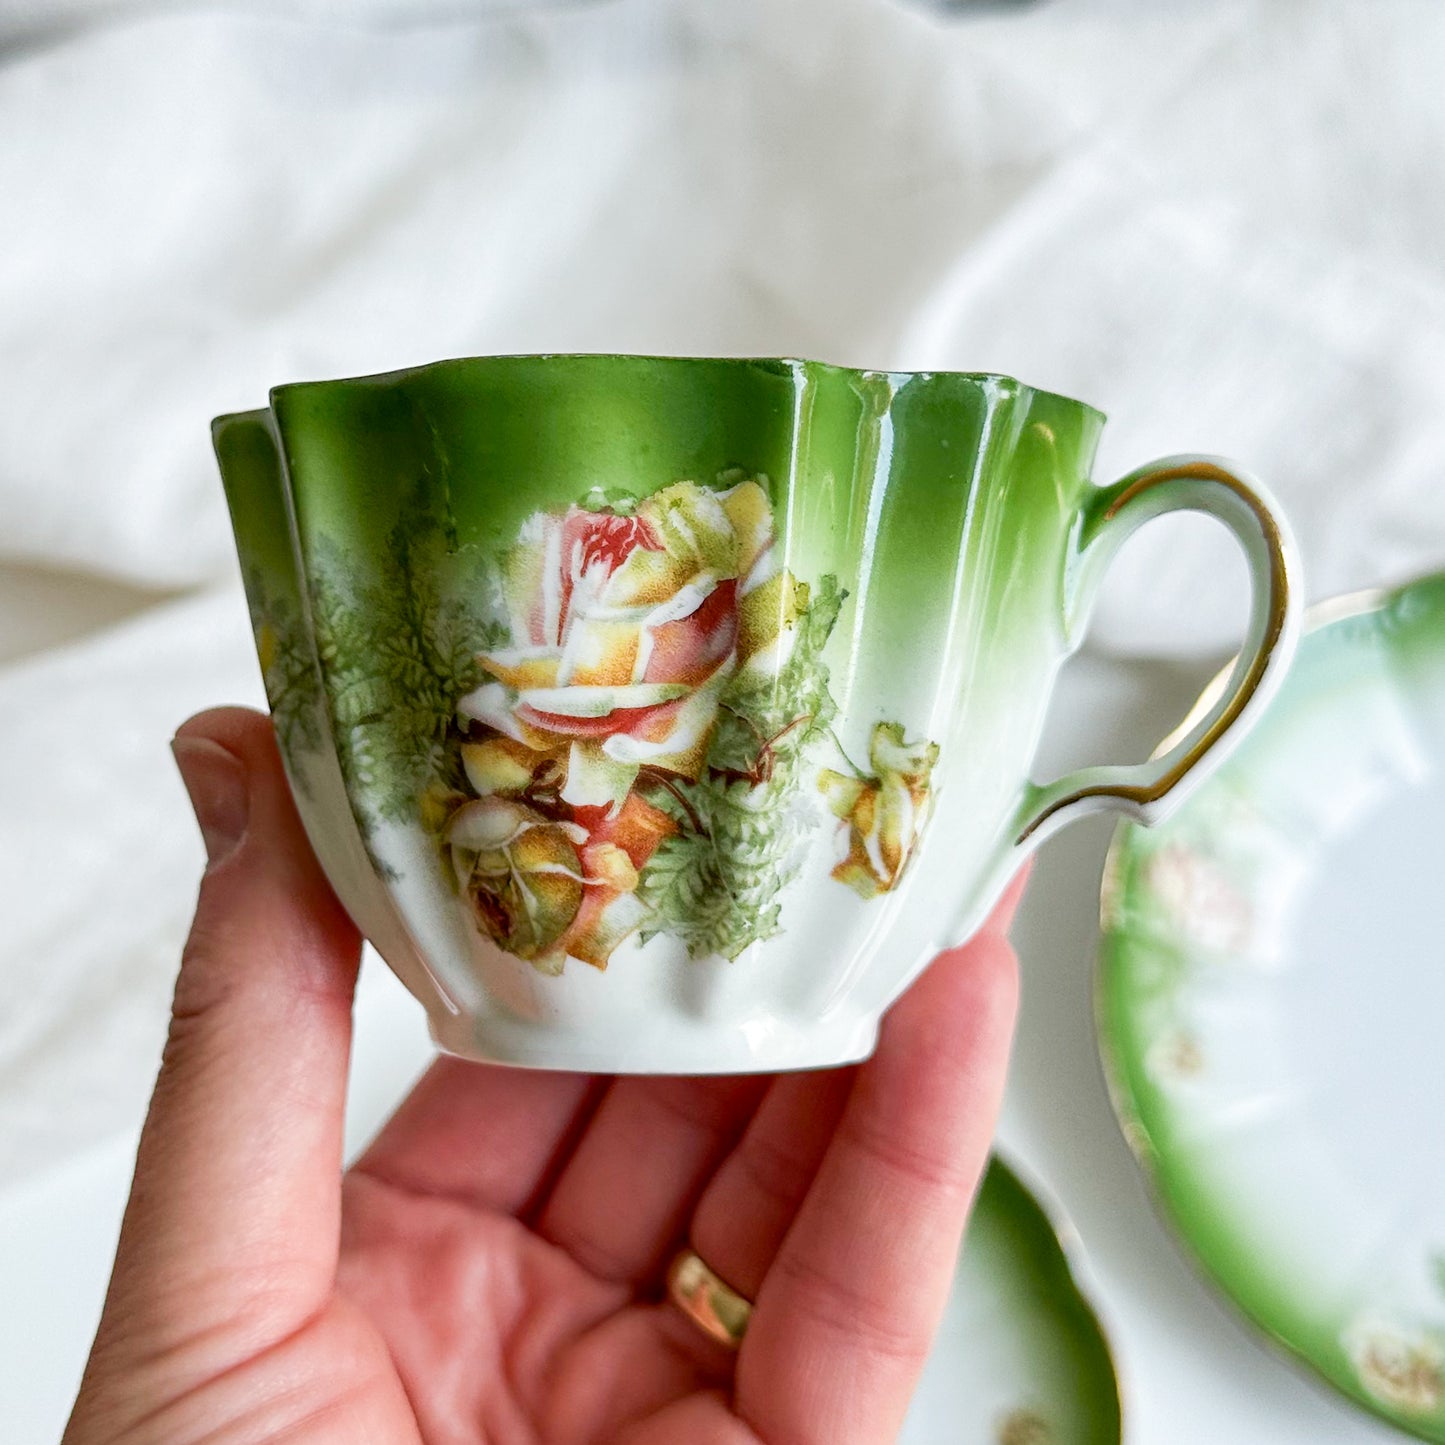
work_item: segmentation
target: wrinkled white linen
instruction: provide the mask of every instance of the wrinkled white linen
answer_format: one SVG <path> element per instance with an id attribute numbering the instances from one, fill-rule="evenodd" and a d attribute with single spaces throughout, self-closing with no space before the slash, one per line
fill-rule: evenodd
<path id="1" fill-rule="evenodd" d="M 0 967 L 0 1181 L 17 1179 L 33 1165 L 57 1158 L 139 1117 L 164 1037 L 177 954 L 193 900 L 204 853 L 167 745 L 178 720 L 221 699 L 263 704 L 240 588 L 228 587 L 154 609 L 109 633 L 15 664 L 0 675 L 0 781 L 0 875 L 6 883 Z"/>
<path id="2" fill-rule="evenodd" d="M 259 694 L 206 425 L 213 413 L 260 403 L 271 384 L 473 353 L 568 350 L 807 355 L 865 366 L 1001 369 L 1110 411 L 1099 476 L 1189 448 L 1234 455 L 1269 482 L 1294 516 L 1314 596 L 1422 570 L 1445 554 L 1445 107 L 1439 83 L 1445 10 L 1429 1 L 1067 0 L 975 11 L 877 0 L 598 0 L 576 5 L 247 4 L 1 3 L 0 161 L 0 560 L 202 592 L 67 648 L 0 668 L 0 878 L 0 1178 L 22 1172 L 134 1117 L 148 1083 L 200 852 L 163 744 L 188 709 Z M 1210 527 L 1170 522 L 1150 530 L 1120 558 L 1095 625 L 1095 644 L 1130 654 L 1216 651 L 1237 637 L 1242 570 Z"/>

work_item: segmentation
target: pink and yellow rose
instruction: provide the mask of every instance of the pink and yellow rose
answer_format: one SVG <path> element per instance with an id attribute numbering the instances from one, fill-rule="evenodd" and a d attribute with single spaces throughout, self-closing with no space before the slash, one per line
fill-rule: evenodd
<path id="1" fill-rule="evenodd" d="M 770 499 L 759 483 L 747 481 L 721 492 L 681 481 L 643 500 L 629 513 L 571 507 L 564 513 L 532 515 L 503 561 L 503 588 L 512 645 L 478 656 L 488 680 L 458 703 L 462 723 L 480 725 L 557 766 L 560 800 L 574 807 L 619 807 L 643 768 L 695 780 L 704 767 L 724 689 L 741 669 L 774 670 L 785 658 L 808 591 L 778 563 Z"/>
<path id="2" fill-rule="evenodd" d="M 760 787 L 771 780 L 772 744 L 745 710 L 767 688 L 740 687 L 729 702 L 758 737 L 758 759 L 751 768 L 707 768 L 720 712 L 735 683 L 776 681 L 792 655 L 797 624 L 808 608 L 809 590 L 781 566 L 768 493 L 754 480 L 716 491 L 684 480 L 630 506 L 533 514 L 502 558 L 501 589 L 508 626 L 507 644 L 477 655 L 484 681 L 456 705 L 463 736 L 459 757 L 472 796 L 462 799 L 448 785 L 437 800 L 440 834 L 461 894 L 479 926 L 499 947 L 548 973 L 561 972 L 569 956 L 599 968 L 649 918 L 642 892 L 659 908 L 657 890 L 639 888 L 658 848 L 675 834 L 671 855 L 698 843 L 702 856 L 729 845 L 711 814 L 696 807 L 696 784 Z M 910 861 L 931 807 L 930 777 L 939 749 L 929 742 L 907 743 L 900 723 L 879 723 L 870 739 L 871 776 L 822 771 L 818 785 L 847 830 L 848 852 L 832 875 L 867 898 L 893 890 Z M 814 721 L 806 712 L 783 731 Z"/>
<path id="3" fill-rule="evenodd" d="M 492 795 L 464 803 L 450 816 L 444 834 L 460 890 L 481 927 L 502 948 L 547 973 L 560 973 L 569 956 L 603 969 L 614 949 L 640 925 L 644 911 L 636 895 L 639 873 L 661 840 L 675 828 L 668 816 L 634 794 L 617 811 L 581 810 L 569 819 L 551 817 L 520 798 Z"/>

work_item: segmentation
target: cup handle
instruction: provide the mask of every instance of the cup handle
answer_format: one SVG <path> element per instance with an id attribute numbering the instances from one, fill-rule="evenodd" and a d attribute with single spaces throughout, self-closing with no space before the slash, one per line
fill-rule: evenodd
<path id="1" fill-rule="evenodd" d="M 1217 682 L 1155 756 L 1144 764 L 1082 768 L 1045 785 L 1029 784 L 1016 817 L 1014 843 L 1032 847 L 1064 824 L 1096 811 L 1115 810 L 1149 825 L 1164 819 L 1244 735 L 1241 726 L 1267 703 L 1282 679 L 1298 637 L 1300 601 L 1292 581 L 1298 565 L 1292 537 L 1265 489 L 1252 476 L 1215 457 L 1175 456 L 1145 466 L 1092 496 L 1082 516 L 1072 575 L 1067 586 L 1067 637 L 1071 647 L 1077 646 L 1106 568 L 1125 540 L 1141 525 L 1168 512 L 1187 509 L 1216 517 L 1234 533 L 1245 554 L 1251 577 L 1252 605 L 1246 640 L 1231 670 Z"/>

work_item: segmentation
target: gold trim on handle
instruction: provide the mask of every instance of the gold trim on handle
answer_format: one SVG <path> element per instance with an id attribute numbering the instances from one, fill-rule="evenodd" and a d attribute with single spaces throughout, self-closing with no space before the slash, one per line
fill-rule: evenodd
<path id="1" fill-rule="evenodd" d="M 1103 519 L 1112 520 L 1135 498 L 1156 487 L 1180 480 L 1208 481 L 1222 485 L 1245 503 L 1261 529 L 1270 555 L 1267 621 L 1249 668 L 1224 710 L 1167 771 L 1150 783 L 1087 784 L 1053 800 L 1031 819 L 1015 841 L 1022 845 L 1046 821 L 1065 808 L 1091 797 L 1119 798 L 1142 806 L 1159 801 L 1189 773 L 1239 718 L 1262 682 L 1289 618 L 1285 541 L 1274 516 L 1252 489 L 1231 472 L 1211 462 L 1201 460 L 1172 466 L 1139 478 L 1111 501 Z"/>

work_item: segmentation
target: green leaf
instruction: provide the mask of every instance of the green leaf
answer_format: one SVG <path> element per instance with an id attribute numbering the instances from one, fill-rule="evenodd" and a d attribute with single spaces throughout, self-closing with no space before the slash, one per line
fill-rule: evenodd
<path id="1" fill-rule="evenodd" d="M 252 627 L 261 651 L 264 684 L 276 731 L 288 755 L 318 751 L 322 744 L 320 718 L 321 684 L 299 609 L 288 600 L 276 596 L 266 585 L 266 573 L 254 567 L 246 578 Z"/>
<path id="2" fill-rule="evenodd" d="M 800 869 L 810 823 L 800 798 L 811 743 L 822 735 L 836 710 L 822 653 L 845 596 L 832 576 L 823 578 L 800 618 L 792 655 L 774 679 L 737 678 L 725 693 L 703 776 L 698 781 L 673 780 L 687 807 L 667 790 L 655 786 L 648 797 L 677 821 L 679 831 L 662 842 L 642 872 L 639 893 L 650 912 L 641 936 L 669 933 L 681 938 L 694 958 L 717 954 L 730 958 L 778 932 L 782 893 Z"/>
<path id="3" fill-rule="evenodd" d="M 773 737 L 790 724 L 797 726 L 779 742 L 783 750 L 798 750 L 827 727 L 837 711 L 829 689 L 829 673 L 821 657 L 847 594 L 830 573 L 819 581 L 797 622 L 793 648 L 786 663 L 775 676 L 758 677 L 746 672 L 739 674 L 724 695 L 723 705 L 752 724 L 764 739 Z"/>
<path id="4" fill-rule="evenodd" d="M 427 476 L 420 479 L 388 538 L 381 567 L 370 577 L 358 578 L 353 560 L 333 542 L 323 540 L 314 549 L 310 567 L 313 614 L 343 774 L 369 828 L 379 820 L 414 821 L 423 797 L 430 787 L 461 787 L 460 738 L 451 724 L 456 700 L 482 681 L 475 653 L 504 643 L 510 631 L 500 613 L 500 590 L 493 566 L 478 548 L 457 548 L 440 488 Z"/>
<path id="5" fill-rule="evenodd" d="M 627 516 L 634 512 L 639 499 L 634 493 L 624 488 L 616 487 L 606 488 L 596 485 L 577 503 L 581 509 L 591 512 L 609 511 L 617 515 Z"/>

